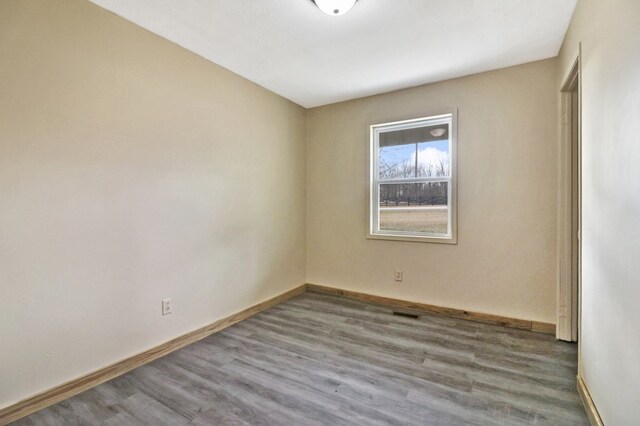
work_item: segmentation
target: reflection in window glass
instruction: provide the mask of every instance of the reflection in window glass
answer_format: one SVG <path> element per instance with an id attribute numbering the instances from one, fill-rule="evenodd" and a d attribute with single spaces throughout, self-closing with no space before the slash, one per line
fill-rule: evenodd
<path id="1" fill-rule="evenodd" d="M 379 148 L 379 171 L 380 179 L 390 179 L 420 177 L 450 176 L 450 161 L 449 140 L 440 140 L 442 141 L 426 142 L 389 146 L 384 146 Z"/>

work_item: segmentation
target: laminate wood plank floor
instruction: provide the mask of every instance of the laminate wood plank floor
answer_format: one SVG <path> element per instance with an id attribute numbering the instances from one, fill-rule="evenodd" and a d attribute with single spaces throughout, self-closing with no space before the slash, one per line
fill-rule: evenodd
<path id="1" fill-rule="evenodd" d="M 551 336 L 432 315 L 423 315 L 418 320 L 393 315 L 389 308 L 329 295 L 306 293 L 124 375 L 18 421 L 16 425 L 400 425 L 589 425 L 576 390 L 577 345 L 557 341 Z"/>

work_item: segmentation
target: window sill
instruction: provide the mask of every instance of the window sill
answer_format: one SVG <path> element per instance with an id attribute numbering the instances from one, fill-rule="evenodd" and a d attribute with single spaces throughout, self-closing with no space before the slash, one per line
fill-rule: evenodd
<path id="1" fill-rule="evenodd" d="M 376 234 L 368 233 L 366 237 L 367 239 L 376 240 L 382 240 L 399 241 L 408 242 L 431 243 L 457 245 L 457 238 L 453 237 L 443 237 L 421 236 L 400 235 L 388 234 Z"/>

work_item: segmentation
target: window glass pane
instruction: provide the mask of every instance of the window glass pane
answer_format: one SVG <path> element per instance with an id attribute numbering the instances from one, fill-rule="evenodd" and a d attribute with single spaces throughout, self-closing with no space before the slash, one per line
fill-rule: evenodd
<path id="1" fill-rule="evenodd" d="M 380 133 L 379 140 L 378 166 L 380 179 L 450 176 L 450 150 L 448 124 L 440 125 Z"/>
<path id="2" fill-rule="evenodd" d="M 379 229 L 382 231 L 397 231 L 448 234 L 448 182 L 435 182 L 431 183 L 380 184 Z"/>

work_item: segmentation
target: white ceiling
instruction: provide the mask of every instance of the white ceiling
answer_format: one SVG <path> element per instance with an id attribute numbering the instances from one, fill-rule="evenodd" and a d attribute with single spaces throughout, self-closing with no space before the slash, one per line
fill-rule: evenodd
<path id="1" fill-rule="evenodd" d="M 90 0 L 95 3 L 304 107 L 312 107 L 510 66 L 556 56 L 560 47 L 577 0 L 359 0 L 348 14 L 337 17 L 327 16 L 308 0 Z"/>

